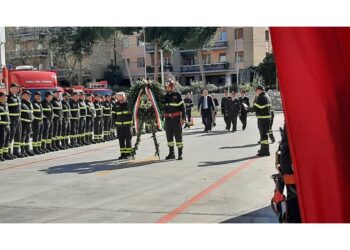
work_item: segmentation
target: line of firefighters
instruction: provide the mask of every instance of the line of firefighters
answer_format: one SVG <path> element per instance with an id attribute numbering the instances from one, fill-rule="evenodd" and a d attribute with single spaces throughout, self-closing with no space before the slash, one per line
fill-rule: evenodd
<path id="1" fill-rule="evenodd" d="M 21 99 L 19 95 L 20 87 L 16 82 L 10 85 L 9 95 L 0 92 L 0 161 L 37 155 L 60 150 L 103 142 L 117 139 L 118 130 L 122 130 L 126 128 L 128 132 L 121 131 L 121 138 L 119 138 L 121 158 L 126 158 L 130 156 L 132 152 L 131 141 L 131 135 L 132 115 L 125 103 L 126 98 L 124 93 L 114 93 L 105 96 L 88 94 L 81 92 L 73 92 L 71 96 L 67 93 L 62 93 L 58 90 L 53 92 L 47 91 L 42 101 L 41 92 L 35 92 L 33 100 L 31 101 L 32 92 L 25 90 L 21 93 Z M 122 136 L 127 133 L 129 136 Z M 30 148 L 30 141 L 32 145 Z"/>

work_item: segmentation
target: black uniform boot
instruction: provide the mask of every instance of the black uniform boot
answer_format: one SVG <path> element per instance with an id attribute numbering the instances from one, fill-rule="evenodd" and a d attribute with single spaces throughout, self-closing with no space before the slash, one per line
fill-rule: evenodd
<path id="1" fill-rule="evenodd" d="M 7 160 L 12 160 L 16 158 L 13 158 L 10 154 L 6 153 L 4 153 L 3 156 L 4 159 Z"/>
<path id="2" fill-rule="evenodd" d="M 256 155 L 262 157 L 266 156 L 270 156 L 269 147 L 269 145 L 267 144 L 261 144 L 261 148 L 259 153 Z"/>
<path id="3" fill-rule="evenodd" d="M 0 156 L 0 161 L 5 161 L 4 156 L 3 158 L 3 153 L 1 153 Z"/>
<path id="4" fill-rule="evenodd" d="M 125 159 L 125 153 L 121 153 L 121 155 L 117 158 L 120 159 L 118 160 Z"/>
<path id="5" fill-rule="evenodd" d="M 183 150 L 182 146 L 181 148 L 178 148 L 178 160 L 182 160 L 184 158 L 182 156 Z"/>
<path id="6" fill-rule="evenodd" d="M 166 160 L 175 159 L 174 147 L 173 146 L 169 146 L 169 153 L 167 157 L 165 158 Z"/>

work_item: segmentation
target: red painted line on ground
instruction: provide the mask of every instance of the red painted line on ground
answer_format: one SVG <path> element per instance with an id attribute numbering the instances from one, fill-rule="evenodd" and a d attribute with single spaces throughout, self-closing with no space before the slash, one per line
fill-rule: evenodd
<path id="1" fill-rule="evenodd" d="M 37 161 L 30 162 L 17 165 L 8 167 L 6 168 L 0 168 L 0 171 L 11 169 L 17 168 L 21 167 L 26 166 L 37 163 L 49 161 L 58 159 L 72 156 L 82 154 L 91 152 L 95 151 L 112 147 L 114 147 L 117 145 L 111 145 L 113 146 L 108 146 L 92 150 L 85 151 L 71 154 L 67 155 L 60 156 L 46 159 Z"/>
<path id="2" fill-rule="evenodd" d="M 185 210 L 190 206 L 204 197 L 222 185 L 231 178 L 238 174 L 239 172 L 248 167 L 255 161 L 259 158 L 254 158 L 252 159 L 247 161 L 240 165 L 223 177 L 210 186 L 188 200 L 156 222 L 157 223 L 166 223 L 170 221 L 179 214 L 183 212 Z"/>

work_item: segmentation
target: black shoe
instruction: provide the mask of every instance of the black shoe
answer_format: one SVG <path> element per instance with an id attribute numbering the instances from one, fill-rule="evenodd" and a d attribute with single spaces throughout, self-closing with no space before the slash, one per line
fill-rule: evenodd
<path id="1" fill-rule="evenodd" d="M 34 152 L 28 151 L 25 153 L 29 156 L 34 156 L 35 155 Z"/>
<path id="2" fill-rule="evenodd" d="M 183 159 L 182 155 L 179 155 L 177 159 L 178 160 L 183 160 Z"/>
<path id="3" fill-rule="evenodd" d="M 21 154 L 17 153 L 19 154 L 15 154 L 13 155 L 17 158 L 22 158 L 26 157 L 22 154 Z"/>
<path id="4" fill-rule="evenodd" d="M 2 157 L 6 160 L 13 160 L 14 158 L 9 155 L 5 155 Z"/>
<path id="5" fill-rule="evenodd" d="M 216 123 L 213 123 L 213 127 L 217 126 L 216 125 Z"/>
<path id="6" fill-rule="evenodd" d="M 255 156 L 261 157 L 270 156 L 270 153 L 268 152 L 260 152 Z"/>
<path id="7" fill-rule="evenodd" d="M 35 150 L 32 152 L 36 155 L 41 155 L 43 153 L 41 151 Z"/>
<path id="8" fill-rule="evenodd" d="M 175 154 L 170 154 L 165 158 L 166 160 L 175 159 Z"/>

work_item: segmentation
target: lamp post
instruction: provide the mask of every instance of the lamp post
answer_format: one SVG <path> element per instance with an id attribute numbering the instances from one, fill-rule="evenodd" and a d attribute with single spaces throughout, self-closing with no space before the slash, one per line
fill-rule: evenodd
<path id="1" fill-rule="evenodd" d="M 164 84 L 164 65 L 163 54 L 163 50 L 161 49 L 162 50 L 158 50 L 160 51 L 161 61 L 161 80 L 163 86 Z"/>

